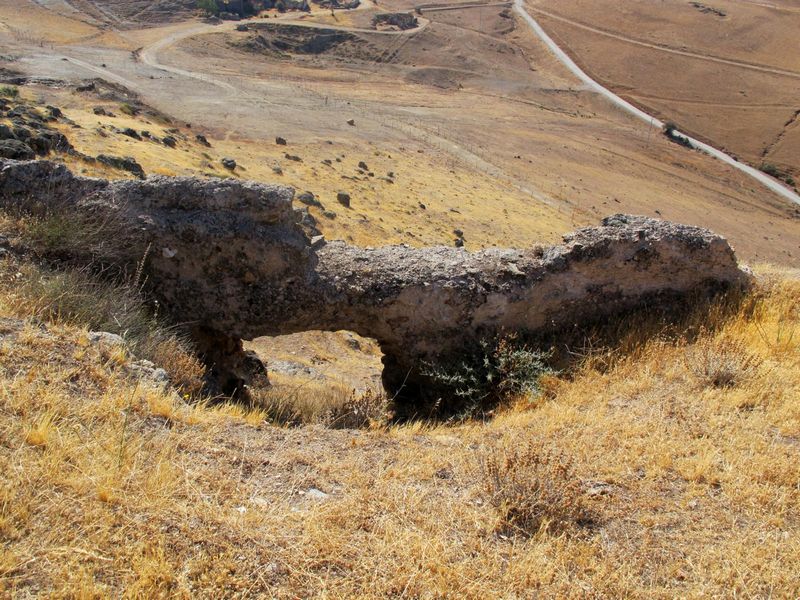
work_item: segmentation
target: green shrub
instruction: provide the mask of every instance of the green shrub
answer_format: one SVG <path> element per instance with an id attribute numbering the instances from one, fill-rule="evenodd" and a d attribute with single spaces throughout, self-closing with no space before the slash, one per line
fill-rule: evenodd
<path id="1" fill-rule="evenodd" d="M 198 0 L 198 8 L 205 11 L 207 15 L 211 16 L 215 16 L 219 14 L 220 10 L 215 0 Z"/>
<path id="2" fill-rule="evenodd" d="M 18 88 L 11 86 L 2 86 L 0 89 L 0 97 L 12 98 L 16 98 L 19 96 L 19 92 Z"/>
<path id="3" fill-rule="evenodd" d="M 422 376 L 429 378 L 433 387 L 452 397 L 439 404 L 441 410 L 461 419 L 480 417 L 491 411 L 499 404 L 520 395 L 536 394 L 540 391 L 539 382 L 542 376 L 553 372 L 547 363 L 551 353 L 542 352 L 519 342 L 515 335 L 507 335 L 491 340 L 481 340 L 476 349 L 467 352 L 461 360 L 444 364 L 436 363 L 425 363 L 421 371 Z"/>

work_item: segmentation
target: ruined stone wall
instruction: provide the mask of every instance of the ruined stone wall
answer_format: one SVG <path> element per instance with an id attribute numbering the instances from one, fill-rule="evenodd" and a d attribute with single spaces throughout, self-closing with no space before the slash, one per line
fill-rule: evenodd
<path id="1" fill-rule="evenodd" d="M 311 330 L 349 330 L 377 340 L 385 355 L 384 382 L 392 392 L 405 382 L 425 386 L 419 375 L 419 365 L 451 357 L 477 339 L 504 331 L 535 333 L 570 327 L 635 307 L 656 297 L 670 298 L 745 283 L 749 277 L 739 269 L 732 249 L 723 238 L 704 229 L 635 216 L 618 215 L 605 219 L 600 227 L 586 228 L 565 236 L 562 244 L 544 249 L 492 249 L 478 252 L 446 247 L 416 249 L 405 246 L 366 249 L 322 240 L 305 210 L 292 207 L 294 191 L 287 187 L 234 180 L 152 177 L 142 181 L 107 181 L 75 177 L 64 166 L 42 161 L 21 162 L 0 160 L 0 204 L 6 207 L 47 206 L 80 214 L 107 215 L 104 221 L 117 223 L 120 255 L 113 259 L 139 262 L 145 255 L 150 290 L 176 322 L 188 324 L 203 354 L 232 382 L 247 380 L 240 340 Z"/>

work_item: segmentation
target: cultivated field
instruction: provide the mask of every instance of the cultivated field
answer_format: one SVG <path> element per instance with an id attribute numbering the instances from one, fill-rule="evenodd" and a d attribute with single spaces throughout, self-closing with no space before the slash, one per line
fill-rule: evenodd
<path id="1" fill-rule="evenodd" d="M 533 14 L 588 72 L 608 86 L 651 113 L 679 124 L 681 128 L 756 165 L 770 163 L 800 175 L 800 56 L 796 38 L 800 25 L 800 5 L 791 1 L 764 3 L 722 0 L 706 3 L 672 0 L 657 3 L 638 0 L 627 2 L 568 0 L 530 0 L 528 5 Z"/>

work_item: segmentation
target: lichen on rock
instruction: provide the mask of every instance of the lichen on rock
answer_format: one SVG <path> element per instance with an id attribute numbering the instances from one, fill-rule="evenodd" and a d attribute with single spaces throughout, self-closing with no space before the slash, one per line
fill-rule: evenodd
<path id="1" fill-rule="evenodd" d="M 324 241 L 307 219 L 305 210 L 293 207 L 294 190 L 284 186 L 234 180 L 152 177 L 139 181 L 106 181 L 75 176 L 62 165 L 41 161 L 0 160 L 0 205 L 17 207 L 50 205 L 76 213 L 106 214 L 119 228 L 120 259 L 136 264 L 147 256 L 145 268 L 150 292 L 174 321 L 188 326 L 197 346 L 226 391 L 240 389 L 254 377 L 266 379 L 255 358 L 243 352 L 242 340 L 314 330 L 348 330 L 377 340 L 384 354 L 384 384 L 392 395 L 404 387 L 419 393 L 429 384 L 419 370 L 422 363 L 446 360 L 479 338 L 511 331 L 532 334 L 579 326 L 660 298 L 671 303 L 684 296 L 746 284 L 749 276 L 738 267 L 733 251 L 725 239 L 705 229 L 636 216 L 615 215 L 604 220 L 600 226 L 580 229 L 564 237 L 562 244 L 543 249 L 490 249 L 474 252 L 452 247 L 412 248 L 402 245 L 371 249 Z"/>

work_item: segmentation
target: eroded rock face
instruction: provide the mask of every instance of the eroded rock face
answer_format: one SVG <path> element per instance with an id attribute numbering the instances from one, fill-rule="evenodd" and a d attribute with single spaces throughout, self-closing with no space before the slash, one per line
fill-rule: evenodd
<path id="1" fill-rule="evenodd" d="M 259 370 L 241 350 L 241 340 L 311 330 L 349 330 L 377 340 L 384 353 L 384 382 L 391 393 L 403 385 L 424 388 L 420 365 L 453 356 L 477 339 L 504 331 L 532 333 L 552 331 L 599 319 L 658 298 L 673 300 L 687 294 L 746 284 L 748 276 L 738 268 L 733 251 L 723 238 L 703 229 L 641 217 L 618 215 L 605 219 L 600 227 L 582 229 L 564 237 L 563 244 L 544 249 L 467 251 L 460 248 L 437 247 L 424 249 L 396 246 L 373 249 L 356 248 L 341 242 L 326 243 L 309 227 L 305 212 L 292 206 L 294 191 L 288 187 L 230 180 L 152 177 L 142 181 L 106 181 L 75 177 L 65 167 L 47 162 L 21 162 L 0 160 L 0 202 L 5 206 L 52 205 L 54 209 L 104 214 L 120 225 L 119 238 L 127 260 L 135 264 L 145 257 L 151 291 L 176 322 L 189 323 L 199 347 L 229 386 L 240 386 Z"/>

